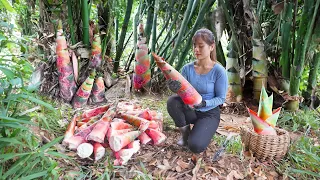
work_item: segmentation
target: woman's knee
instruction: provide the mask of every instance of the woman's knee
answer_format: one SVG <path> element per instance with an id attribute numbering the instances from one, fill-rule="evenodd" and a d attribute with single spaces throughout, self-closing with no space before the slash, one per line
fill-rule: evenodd
<path id="1" fill-rule="evenodd" d="M 200 153 L 202 152 L 207 148 L 208 144 L 205 144 L 198 139 L 194 139 L 190 138 L 188 140 L 188 148 L 194 153 Z"/>
<path id="2" fill-rule="evenodd" d="M 181 105 L 182 100 L 181 99 L 178 95 L 174 95 L 170 97 L 169 97 L 167 101 L 167 108 L 170 109 L 175 107 L 179 107 L 177 106 Z"/>

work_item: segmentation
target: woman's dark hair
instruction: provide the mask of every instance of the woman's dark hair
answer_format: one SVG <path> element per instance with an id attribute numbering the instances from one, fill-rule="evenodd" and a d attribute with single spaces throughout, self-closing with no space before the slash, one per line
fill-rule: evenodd
<path id="1" fill-rule="evenodd" d="M 196 39 L 201 38 L 204 42 L 205 40 L 206 44 L 210 45 L 210 46 L 214 44 L 215 44 L 215 39 L 213 34 L 209 29 L 203 28 L 198 30 L 197 30 L 194 35 L 192 39 L 193 44 L 195 43 Z M 210 54 L 210 56 L 211 60 L 216 61 L 216 50 L 214 47 L 214 49 Z"/>

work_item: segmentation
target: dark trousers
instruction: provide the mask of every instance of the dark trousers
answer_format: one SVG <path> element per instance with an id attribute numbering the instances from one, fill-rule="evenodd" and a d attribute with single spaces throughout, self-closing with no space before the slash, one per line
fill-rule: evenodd
<path id="1" fill-rule="evenodd" d="M 177 127 L 182 127 L 190 124 L 194 124 L 188 139 L 188 146 L 191 151 L 195 153 L 199 153 L 204 151 L 208 146 L 219 125 L 220 119 L 220 111 L 219 106 L 213 109 L 205 112 L 196 111 L 192 109 L 187 105 L 184 104 L 181 98 L 177 95 L 174 95 L 168 98 L 167 105 L 167 111 L 174 121 Z"/>

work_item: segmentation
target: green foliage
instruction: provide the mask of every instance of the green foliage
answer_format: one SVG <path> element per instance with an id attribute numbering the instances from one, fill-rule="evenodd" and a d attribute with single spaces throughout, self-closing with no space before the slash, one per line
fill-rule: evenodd
<path id="1" fill-rule="evenodd" d="M 26 50 L 25 44 L 30 40 L 22 38 L 19 34 L 20 29 L 9 22 L 11 15 L 5 12 L 0 12 L 0 72 L 0 162 L 1 169 L 0 174 L 2 179 L 33 179 L 37 178 L 48 179 L 58 179 L 59 176 L 56 170 L 58 164 L 54 159 L 59 158 L 70 159 L 65 155 L 57 152 L 55 145 L 62 140 L 61 136 L 43 145 L 41 137 L 37 129 L 40 130 L 37 126 L 37 122 L 42 122 L 38 115 L 46 111 L 53 113 L 57 113 L 53 106 L 39 99 L 33 93 L 28 91 L 29 79 L 34 69 L 32 65 L 25 56 Z"/>
<path id="2" fill-rule="evenodd" d="M 279 127 L 285 128 L 292 131 L 300 131 L 304 132 L 305 131 L 309 131 L 311 128 L 314 132 L 318 132 L 320 127 L 320 119 L 318 115 L 316 112 L 308 109 L 304 110 L 302 110 L 295 112 L 283 111 L 280 115 L 278 122 Z"/>
<path id="3" fill-rule="evenodd" d="M 314 146 L 315 142 L 312 138 L 305 137 L 301 137 L 300 139 L 295 142 L 291 145 L 286 159 L 279 163 L 277 167 L 278 171 L 283 173 L 286 176 L 292 179 L 319 179 L 320 177 L 320 157 L 320 147 L 319 145 L 315 145 Z"/>
<path id="4" fill-rule="evenodd" d="M 241 137 L 239 136 L 233 136 L 229 141 L 227 144 L 226 148 L 226 152 L 232 154 L 237 155 L 241 155 L 242 150 L 242 146 Z M 215 141 L 217 145 L 218 148 L 220 148 L 223 144 L 225 141 L 227 137 L 225 136 L 219 136 L 215 135 L 213 138 L 213 141 Z"/>

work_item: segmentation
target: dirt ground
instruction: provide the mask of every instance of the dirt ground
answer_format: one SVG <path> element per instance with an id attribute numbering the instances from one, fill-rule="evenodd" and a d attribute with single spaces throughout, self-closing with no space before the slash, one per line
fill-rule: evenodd
<path id="1" fill-rule="evenodd" d="M 215 153 L 219 148 L 218 144 L 212 140 L 212 141 L 206 151 L 200 154 L 194 154 L 187 149 L 176 145 L 176 141 L 180 135 L 175 129 L 170 131 L 165 131 L 167 139 L 163 145 L 159 146 L 146 145 L 141 148 L 140 152 L 133 157 L 126 166 L 131 173 L 135 170 L 143 171 L 140 162 L 141 161 L 148 173 L 157 178 L 162 179 L 229 179 L 227 180 L 236 179 L 278 179 L 279 175 L 271 163 L 267 162 L 260 162 L 249 154 L 245 153 L 242 157 L 240 156 L 224 153 L 218 162 L 213 162 L 212 159 Z M 229 131 L 238 135 L 238 127 L 244 125 L 250 125 L 251 122 L 247 120 L 247 116 L 221 114 L 221 122 L 216 135 L 227 135 Z M 119 178 L 125 178 L 123 179 L 131 178 L 124 173 L 120 169 Z"/>
<path id="2" fill-rule="evenodd" d="M 162 144 L 158 146 L 150 145 L 142 145 L 138 153 L 134 154 L 127 164 L 121 167 L 114 167 L 113 172 L 114 178 L 119 179 L 132 179 L 142 173 L 152 175 L 153 179 L 223 179 L 231 180 L 234 179 L 266 179 L 270 180 L 277 179 L 282 179 L 282 176 L 277 172 L 273 162 L 261 162 L 248 152 L 241 151 L 240 155 L 235 155 L 225 152 L 217 162 L 212 161 L 213 157 L 221 145 L 213 139 L 207 149 L 202 154 L 194 154 L 186 148 L 176 145 L 176 141 L 180 136 L 177 129 L 169 127 L 165 123 L 163 132 L 167 137 L 166 141 Z M 221 109 L 221 119 L 219 127 L 215 136 L 227 136 L 232 132 L 236 138 L 239 134 L 241 126 L 252 127 L 251 122 L 248 118 L 246 107 L 249 107 L 255 110 L 258 108 L 253 105 L 243 104 L 225 104 Z M 150 103 L 157 107 L 156 102 L 163 100 L 163 97 L 156 97 L 152 98 L 148 97 L 141 98 L 141 97 L 133 101 L 144 101 L 143 103 Z M 93 162 L 87 161 L 79 160 L 79 164 L 93 168 Z M 70 152 L 68 155 L 77 159 L 75 153 Z M 110 162 L 114 162 L 112 157 Z M 145 102 L 146 98 L 149 102 Z"/>

